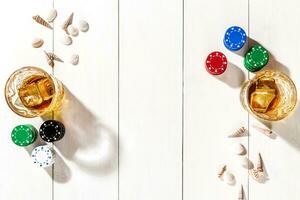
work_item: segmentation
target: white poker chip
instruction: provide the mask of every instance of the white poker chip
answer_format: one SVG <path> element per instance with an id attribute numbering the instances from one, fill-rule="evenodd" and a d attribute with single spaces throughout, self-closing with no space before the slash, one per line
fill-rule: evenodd
<path id="1" fill-rule="evenodd" d="M 51 147 L 48 145 L 42 145 L 44 146 L 39 146 L 33 149 L 32 153 L 31 154 L 32 159 L 34 163 L 35 164 L 40 167 L 44 167 L 43 168 L 51 166 L 54 162 L 55 154 Z"/>

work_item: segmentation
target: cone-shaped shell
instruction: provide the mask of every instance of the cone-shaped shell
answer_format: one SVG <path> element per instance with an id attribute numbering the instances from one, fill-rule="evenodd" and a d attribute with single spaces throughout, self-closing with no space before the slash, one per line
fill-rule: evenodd
<path id="1" fill-rule="evenodd" d="M 48 53 L 45 51 L 44 51 L 47 61 L 47 62 L 49 65 L 50 66 L 53 68 L 54 66 L 54 60 L 53 56 L 52 56 Z"/>
<path id="2" fill-rule="evenodd" d="M 240 128 L 228 136 L 229 137 L 244 137 L 248 135 L 247 132 L 246 128 L 244 127 L 242 127 Z"/>
<path id="3" fill-rule="evenodd" d="M 38 15 L 32 17 L 35 21 L 41 25 L 46 27 L 52 30 L 53 28 L 52 27 L 48 22 Z"/>
<path id="4" fill-rule="evenodd" d="M 265 175 L 261 172 L 260 172 L 256 169 L 251 169 L 250 171 L 249 169 L 249 174 L 254 180 L 258 181 Z"/>
<path id="5" fill-rule="evenodd" d="M 218 178 L 221 178 L 224 174 L 224 173 L 226 170 L 227 166 L 225 165 L 224 165 L 220 167 L 218 171 Z"/>
<path id="6" fill-rule="evenodd" d="M 62 25 L 62 29 L 68 34 L 69 34 L 68 31 L 68 26 L 72 24 L 73 20 L 74 13 L 71 13 L 70 15 L 65 21 Z"/>
<path id="7" fill-rule="evenodd" d="M 243 185 L 241 185 L 239 191 L 238 196 L 238 200 L 244 200 L 244 192 Z"/>
<path id="8" fill-rule="evenodd" d="M 260 152 L 258 155 L 257 169 L 259 172 L 263 172 L 264 171 L 263 166 L 263 162 Z"/>
<path id="9" fill-rule="evenodd" d="M 273 134 L 273 131 L 271 129 L 265 128 L 260 127 L 256 125 L 253 125 L 251 126 L 259 132 L 269 137 Z"/>
<path id="10" fill-rule="evenodd" d="M 65 62 L 60 58 L 56 55 L 57 54 L 51 53 L 49 52 L 48 55 L 53 58 L 53 60 L 60 62 Z"/>

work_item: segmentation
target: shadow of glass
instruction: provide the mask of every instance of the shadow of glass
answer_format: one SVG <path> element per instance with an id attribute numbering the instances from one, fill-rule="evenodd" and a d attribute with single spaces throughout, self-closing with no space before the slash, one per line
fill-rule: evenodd
<path id="1" fill-rule="evenodd" d="M 57 175 L 55 176 L 54 177 L 54 181 L 57 182 L 61 183 L 65 183 L 69 181 L 71 177 L 71 173 L 70 169 L 59 155 L 56 152 L 55 157 L 55 161 L 54 165 L 59 166 L 59 173 L 54 173 Z M 43 145 L 47 145 L 46 144 L 39 136 L 36 141 L 31 145 L 27 147 L 25 147 L 25 149 L 28 153 L 31 159 L 31 153 L 35 147 Z M 52 173 L 53 175 L 52 166 L 50 166 L 46 168 L 43 168 L 45 171 L 49 176 L 52 180 Z M 35 166 L 34 166 L 32 167 L 37 167 Z"/>
<path id="2" fill-rule="evenodd" d="M 278 122 L 271 122 L 273 123 L 261 121 L 261 123 L 265 124 L 268 127 L 276 134 L 281 138 L 285 140 L 299 151 L 300 151 L 300 138 L 299 125 L 300 111 L 299 102 L 298 100 L 295 110 L 292 114 L 285 119 L 284 119 Z"/>
<path id="3" fill-rule="evenodd" d="M 116 134 L 111 129 L 99 122 L 95 115 L 84 106 L 65 86 L 65 101 L 61 111 L 55 118 L 63 122 L 66 128 L 65 138 L 55 143 L 55 145 L 63 157 L 74 162 L 82 169 L 89 173 L 98 174 L 106 174 L 113 171 L 116 167 L 117 157 L 117 141 Z"/>
<path id="4" fill-rule="evenodd" d="M 225 83 L 229 86 L 233 88 L 239 88 L 244 82 L 246 78 L 246 76 L 242 70 L 237 66 L 234 64 L 230 62 L 228 64 L 227 70 L 222 74 L 218 76 L 213 76 L 216 78 L 221 81 Z"/>

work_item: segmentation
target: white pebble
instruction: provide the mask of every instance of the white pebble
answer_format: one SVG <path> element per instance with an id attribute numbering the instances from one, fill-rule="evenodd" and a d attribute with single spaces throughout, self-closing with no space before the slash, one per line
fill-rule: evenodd
<path id="1" fill-rule="evenodd" d="M 66 35 L 61 39 L 62 44 L 67 45 L 71 45 L 72 43 L 72 38 L 70 36 Z"/>
<path id="2" fill-rule="evenodd" d="M 77 65 L 79 62 L 79 55 L 75 54 L 73 54 L 70 59 L 70 63 L 73 65 Z"/>
<path id="3" fill-rule="evenodd" d="M 247 151 L 244 145 L 240 144 L 235 144 L 233 147 L 233 152 L 237 155 L 244 155 L 248 152 Z"/>
<path id="4" fill-rule="evenodd" d="M 32 47 L 36 48 L 40 48 L 44 43 L 43 39 L 39 38 L 34 38 L 36 39 L 33 39 L 32 43 Z"/>
<path id="5" fill-rule="evenodd" d="M 231 173 L 230 172 L 226 172 L 224 178 L 225 182 L 229 185 L 234 185 L 235 183 L 235 176 Z"/>
<path id="6" fill-rule="evenodd" d="M 48 14 L 47 19 L 48 22 L 51 23 L 56 19 L 57 15 L 57 10 L 53 9 L 51 9 Z"/>
<path id="7" fill-rule="evenodd" d="M 242 167 L 248 169 L 252 169 L 254 166 L 252 162 L 245 156 L 240 158 L 242 159 L 240 160 L 241 164 Z"/>
<path id="8" fill-rule="evenodd" d="M 88 22 L 87 22 L 83 20 L 82 20 L 80 21 L 79 22 L 79 27 L 80 31 L 85 32 L 87 32 L 89 30 L 89 26 Z"/>
<path id="9" fill-rule="evenodd" d="M 69 25 L 67 29 L 68 33 L 73 36 L 75 37 L 78 36 L 79 33 L 78 28 L 74 27 L 76 26 L 70 25 Z"/>

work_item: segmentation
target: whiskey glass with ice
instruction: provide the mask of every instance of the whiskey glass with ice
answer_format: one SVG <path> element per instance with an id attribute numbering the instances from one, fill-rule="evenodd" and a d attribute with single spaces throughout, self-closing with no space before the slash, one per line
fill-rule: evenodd
<path id="1" fill-rule="evenodd" d="M 249 113 L 258 118 L 267 121 L 277 121 L 285 118 L 291 114 L 296 107 L 297 99 L 297 91 L 295 85 L 291 79 L 285 74 L 278 71 L 265 70 L 257 73 L 254 78 L 248 81 L 243 85 L 241 90 L 240 95 L 241 102 L 243 106 Z"/>
<path id="2" fill-rule="evenodd" d="M 5 90 L 5 95 L 6 101 L 11 110 L 22 117 L 31 118 L 44 115 L 52 111 L 60 109 L 63 101 L 64 95 L 64 89 L 62 83 L 54 77 L 43 70 L 37 67 L 28 66 L 19 69 L 12 73 L 6 83 Z"/>

